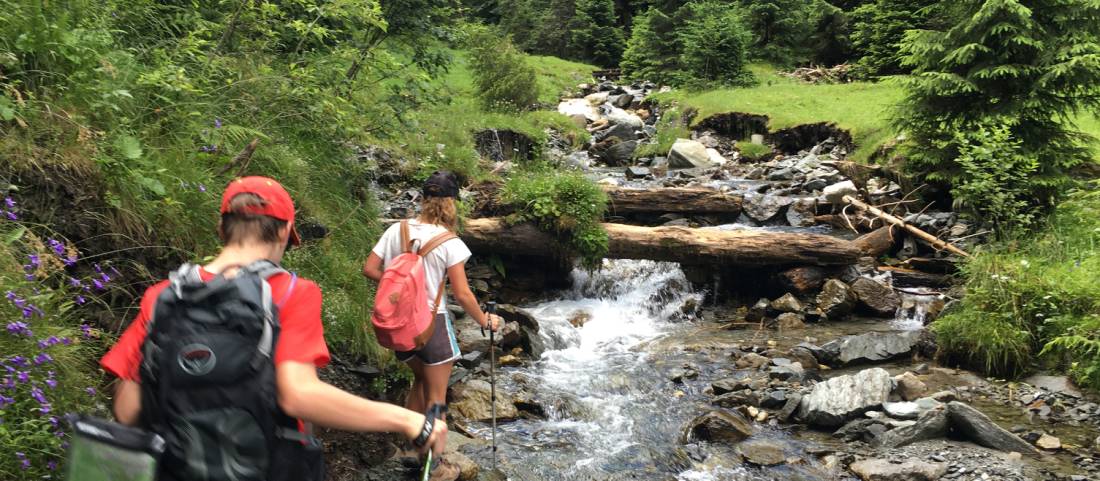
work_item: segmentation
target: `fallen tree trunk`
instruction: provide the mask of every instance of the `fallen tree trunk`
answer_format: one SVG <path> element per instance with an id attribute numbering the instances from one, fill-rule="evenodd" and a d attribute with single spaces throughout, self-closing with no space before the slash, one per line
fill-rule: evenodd
<path id="1" fill-rule="evenodd" d="M 678 188 L 634 189 L 609 187 L 604 189 L 609 198 L 609 211 L 614 214 L 646 213 L 688 213 L 713 214 L 718 213 L 736 215 L 741 212 L 743 197 L 739 194 L 721 192 L 713 189 L 697 188 Z"/>
<path id="2" fill-rule="evenodd" d="M 843 201 L 865 210 L 890 223 L 898 226 L 906 230 L 918 239 L 935 248 L 941 250 L 945 250 L 963 257 L 969 257 L 969 254 L 961 249 L 912 225 L 897 217 L 887 213 L 875 207 L 865 203 L 849 195 L 843 196 Z"/>
<path id="3" fill-rule="evenodd" d="M 747 230 L 730 231 L 673 227 L 645 227 L 606 223 L 602 224 L 609 235 L 608 258 L 643 259 L 694 264 L 742 265 L 749 266 L 776 265 L 845 265 L 855 263 L 860 255 L 859 249 L 849 241 L 824 235 L 788 233 Z M 461 237 L 472 250 L 479 252 L 494 252 L 520 255 L 553 256 L 564 252 L 554 237 L 529 224 L 508 225 L 500 218 L 467 219 Z"/>
<path id="4" fill-rule="evenodd" d="M 896 245 L 900 234 L 895 236 L 892 226 L 885 226 L 856 238 L 853 242 L 865 256 L 873 257 L 877 258 L 892 251 Z"/>

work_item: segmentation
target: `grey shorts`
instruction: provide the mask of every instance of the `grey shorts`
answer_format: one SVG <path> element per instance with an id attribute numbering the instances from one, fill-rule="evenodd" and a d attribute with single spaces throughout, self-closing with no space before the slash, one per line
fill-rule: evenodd
<path id="1" fill-rule="evenodd" d="M 458 344 L 454 327 L 449 314 L 445 313 L 436 314 L 434 325 L 434 332 L 428 342 L 422 349 L 414 351 L 399 351 L 395 353 L 397 359 L 402 362 L 408 362 L 415 358 L 419 359 L 426 365 L 433 366 L 455 361 L 462 357 Z"/>

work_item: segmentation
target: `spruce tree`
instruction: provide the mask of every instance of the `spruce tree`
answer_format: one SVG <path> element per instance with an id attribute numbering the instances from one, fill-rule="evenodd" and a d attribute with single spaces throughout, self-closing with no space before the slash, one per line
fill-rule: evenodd
<path id="1" fill-rule="evenodd" d="M 936 16 L 930 7 L 937 4 L 938 0 L 877 0 L 858 7 L 851 15 L 853 22 L 851 39 L 855 53 L 859 58 L 856 67 L 856 74 L 863 77 L 872 77 L 908 73 L 908 68 L 902 66 L 903 55 L 900 51 L 900 44 L 907 30 L 916 29 L 935 28 L 930 24 Z"/>
<path id="2" fill-rule="evenodd" d="M 1085 136 L 1075 129 L 1074 120 L 1080 112 L 1100 108 L 1100 2 L 1088 0 L 960 0 L 952 17 L 958 22 L 944 31 L 910 31 L 901 45 L 906 65 L 913 68 L 913 75 L 904 81 L 905 95 L 896 117 L 897 126 L 911 135 L 910 165 L 932 178 L 958 186 L 966 182 L 968 175 L 959 163 L 960 147 L 956 133 L 976 131 L 991 124 L 1007 126 L 1022 153 L 1036 160 L 1039 167 L 1029 180 L 1028 196 L 1032 204 L 1049 205 L 1067 181 L 1067 169 L 1090 159 Z"/>
<path id="3" fill-rule="evenodd" d="M 622 28 L 617 25 L 618 20 L 614 10 L 614 0 L 577 0 L 575 15 L 569 24 L 570 50 L 578 52 L 581 59 L 603 66 L 610 66 L 617 65 L 621 58 L 625 42 L 624 34 Z"/>
<path id="4" fill-rule="evenodd" d="M 677 84 L 681 49 L 676 31 L 676 25 L 672 19 L 657 8 L 652 8 L 643 14 L 635 17 L 632 31 L 622 58 L 621 67 L 626 77 L 639 80 L 643 79 L 666 84 Z"/>

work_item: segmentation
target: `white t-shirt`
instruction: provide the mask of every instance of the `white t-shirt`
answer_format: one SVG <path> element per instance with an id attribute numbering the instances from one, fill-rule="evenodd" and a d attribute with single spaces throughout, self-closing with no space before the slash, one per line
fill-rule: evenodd
<path id="1" fill-rule="evenodd" d="M 427 300 L 430 309 L 434 302 L 441 282 L 448 268 L 466 261 L 472 254 L 468 248 L 461 239 L 451 239 L 438 246 L 425 257 L 425 270 L 427 289 Z M 383 268 L 388 267 L 393 259 L 404 253 L 401 243 L 400 222 L 390 226 L 384 233 L 372 251 L 383 260 Z M 414 252 L 418 250 L 436 236 L 446 231 L 444 227 L 433 224 L 423 224 L 413 219 L 408 221 L 410 239 L 416 241 L 413 246 Z M 441 313 L 446 311 L 446 295 L 445 292 L 435 313 Z"/>

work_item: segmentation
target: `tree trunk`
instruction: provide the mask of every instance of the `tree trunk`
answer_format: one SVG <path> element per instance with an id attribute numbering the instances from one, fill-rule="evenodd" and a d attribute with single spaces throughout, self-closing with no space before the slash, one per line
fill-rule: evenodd
<path id="1" fill-rule="evenodd" d="M 892 226 L 885 226 L 856 238 L 853 242 L 864 256 L 873 257 L 877 258 L 892 251 L 900 238 L 900 229 L 896 229 Z"/>
<path id="2" fill-rule="evenodd" d="M 822 268 L 815 266 L 801 266 L 782 271 L 776 275 L 776 279 L 781 288 L 789 292 L 800 294 L 807 294 L 818 291 L 824 283 L 828 273 Z"/>
<path id="3" fill-rule="evenodd" d="M 711 189 L 699 188 L 670 188 L 648 189 L 605 188 L 609 201 L 609 211 L 613 214 L 623 214 L 647 212 L 654 213 L 687 213 L 710 214 L 718 213 L 736 215 L 740 213 L 743 199 L 740 194 L 726 193 Z"/>
<path id="4" fill-rule="evenodd" d="M 855 263 L 861 253 L 852 242 L 824 235 L 787 233 L 746 230 L 731 231 L 672 227 L 645 227 L 605 223 L 604 227 L 609 235 L 609 258 L 645 259 L 693 264 L 740 265 L 749 266 L 778 265 L 845 265 Z M 508 225 L 500 218 L 467 219 L 461 237 L 473 251 L 494 252 L 518 255 L 552 256 L 562 253 L 562 248 L 554 237 L 529 224 Z"/>

